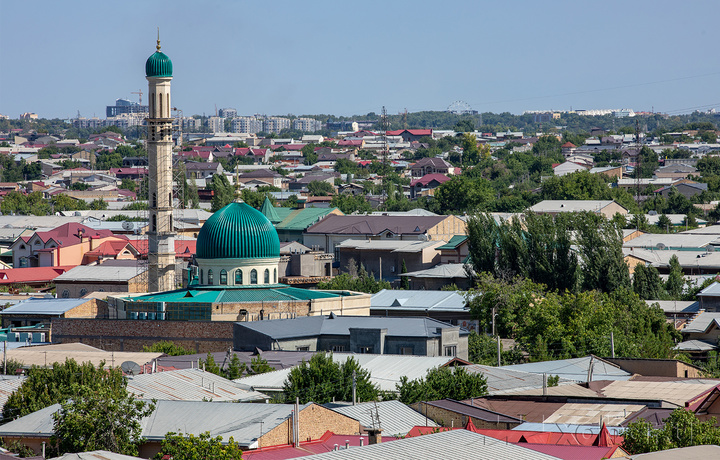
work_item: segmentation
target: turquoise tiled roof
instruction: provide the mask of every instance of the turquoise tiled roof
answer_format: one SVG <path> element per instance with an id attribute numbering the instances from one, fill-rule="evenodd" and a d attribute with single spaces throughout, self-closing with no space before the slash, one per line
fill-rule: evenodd
<path id="1" fill-rule="evenodd" d="M 261 258 L 272 258 L 279 257 L 280 246 L 277 232 L 271 222 L 260 212 L 245 203 L 233 202 L 213 214 L 206 222 L 200 230 L 197 241 L 197 257 L 201 259 L 234 258 L 244 259 Z"/>
<path id="2" fill-rule="evenodd" d="M 233 303 L 271 301 L 301 301 L 324 298 L 333 298 L 351 294 L 297 288 L 282 284 L 260 286 L 256 285 L 252 286 L 207 286 L 195 289 L 184 289 L 128 298 L 132 302 L 146 302 L 153 303 L 157 302 L 178 303 L 213 303 L 228 302 Z"/>
<path id="3" fill-rule="evenodd" d="M 149 57 L 146 62 L 146 77 L 172 77 L 172 62 L 168 56 L 158 50 Z"/>
<path id="4" fill-rule="evenodd" d="M 467 235 L 454 235 L 450 240 L 450 241 L 443 245 L 436 248 L 438 250 L 450 250 L 455 249 L 467 239 Z"/>

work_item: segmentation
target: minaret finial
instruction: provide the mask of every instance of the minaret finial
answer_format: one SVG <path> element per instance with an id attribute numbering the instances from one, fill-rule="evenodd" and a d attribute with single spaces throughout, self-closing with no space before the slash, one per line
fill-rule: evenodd
<path id="1" fill-rule="evenodd" d="M 239 162 L 235 167 L 235 202 L 243 202 L 242 197 L 241 188 L 240 190 L 239 171 Z"/>
<path id="2" fill-rule="evenodd" d="M 157 28 L 158 34 L 157 43 L 156 48 L 159 53 L 161 48 L 160 42 L 159 27 Z"/>

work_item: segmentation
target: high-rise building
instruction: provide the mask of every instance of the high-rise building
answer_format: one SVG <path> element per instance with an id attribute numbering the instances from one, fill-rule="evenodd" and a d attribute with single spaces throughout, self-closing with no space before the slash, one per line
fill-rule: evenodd
<path id="1" fill-rule="evenodd" d="M 172 107 L 170 94 L 172 75 L 172 63 L 169 57 L 160 51 L 160 41 L 158 37 L 157 50 L 146 60 L 146 77 L 148 81 L 149 107 L 147 145 L 149 169 L 149 207 L 150 227 L 148 232 L 148 290 L 151 292 L 171 290 L 175 288 L 175 246 L 172 220 L 173 210 L 172 149 L 173 118 L 171 112 Z"/>
<path id="2" fill-rule="evenodd" d="M 237 115 L 237 110 L 233 108 L 223 108 L 218 110 L 218 116 L 225 118 L 235 118 Z"/>
<path id="3" fill-rule="evenodd" d="M 279 133 L 284 129 L 288 129 L 291 127 L 291 123 L 288 118 L 280 117 L 265 117 L 264 122 L 263 131 L 270 133 Z"/>
<path id="4" fill-rule="evenodd" d="M 207 125 L 211 133 L 221 133 L 225 132 L 224 126 L 225 118 L 212 116 L 207 118 Z"/>
<path id="5" fill-rule="evenodd" d="M 106 106 L 106 117 L 113 117 L 118 115 L 127 113 L 128 114 L 133 113 L 148 114 L 148 105 L 140 105 L 139 103 L 120 98 L 115 100 L 116 101 L 114 106 Z"/>
<path id="6" fill-rule="evenodd" d="M 324 123 L 318 120 L 310 118 L 295 118 L 292 123 L 293 129 L 306 132 L 315 132 L 323 129 Z"/>
<path id="7" fill-rule="evenodd" d="M 232 120 L 232 129 L 234 133 L 248 133 L 252 134 L 263 131 L 263 122 L 262 118 L 254 117 L 237 117 Z"/>

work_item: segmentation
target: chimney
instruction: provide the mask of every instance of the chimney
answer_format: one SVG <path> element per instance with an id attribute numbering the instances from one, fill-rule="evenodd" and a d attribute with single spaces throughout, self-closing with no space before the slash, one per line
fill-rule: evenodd
<path id="1" fill-rule="evenodd" d="M 364 437 L 361 436 L 359 439 L 359 446 L 362 447 L 364 446 Z"/>
<path id="2" fill-rule="evenodd" d="M 92 251 L 94 249 L 93 244 L 93 237 L 91 236 L 88 237 L 89 241 L 89 250 Z M 82 242 L 82 238 L 81 236 L 81 240 Z"/>
<path id="3" fill-rule="evenodd" d="M 372 429 L 368 430 L 368 445 L 378 444 L 382 443 L 382 429 L 377 428 L 379 429 Z"/>

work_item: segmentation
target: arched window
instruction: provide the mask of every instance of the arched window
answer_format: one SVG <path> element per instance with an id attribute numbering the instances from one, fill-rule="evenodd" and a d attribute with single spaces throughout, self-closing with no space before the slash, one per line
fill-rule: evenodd
<path id="1" fill-rule="evenodd" d="M 202 269 L 200 269 L 200 284 L 204 284 L 204 273 Z"/>
<path id="2" fill-rule="evenodd" d="M 86 295 L 88 291 L 87 290 L 86 288 L 82 288 L 79 293 L 79 297 L 82 297 Z"/>
<path id="3" fill-rule="evenodd" d="M 258 282 L 257 275 L 257 271 L 256 269 L 252 269 L 250 275 L 250 284 L 257 284 Z"/>
<path id="4" fill-rule="evenodd" d="M 277 269 L 274 269 L 274 283 L 277 284 Z"/>
<path id="5" fill-rule="evenodd" d="M 227 272 L 224 268 L 220 273 L 220 279 L 219 281 L 220 285 L 227 285 Z"/>
<path id="6" fill-rule="evenodd" d="M 265 269 L 264 274 L 264 284 L 270 284 L 270 276 L 269 269 Z"/>
<path id="7" fill-rule="evenodd" d="M 213 273 L 212 269 L 209 269 L 208 272 L 208 284 L 211 285 L 214 283 L 213 277 Z"/>
<path id="8" fill-rule="evenodd" d="M 62 291 L 62 298 L 69 298 L 69 290 L 66 289 Z"/>
<path id="9" fill-rule="evenodd" d="M 164 117 L 163 112 L 163 100 L 162 93 L 160 93 L 158 94 L 159 98 L 159 116 L 160 118 Z"/>
<path id="10" fill-rule="evenodd" d="M 243 275 L 241 270 L 239 269 L 238 268 L 235 272 L 235 285 L 242 285 L 243 283 Z"/>
<path id="11" fill-rule="evenodd" d="M 150 99 L 150 103 L 149 112 L 151 117 L 155 116 L 154 115 L 155 99 L 155 93 L 152 93 Z"/>

